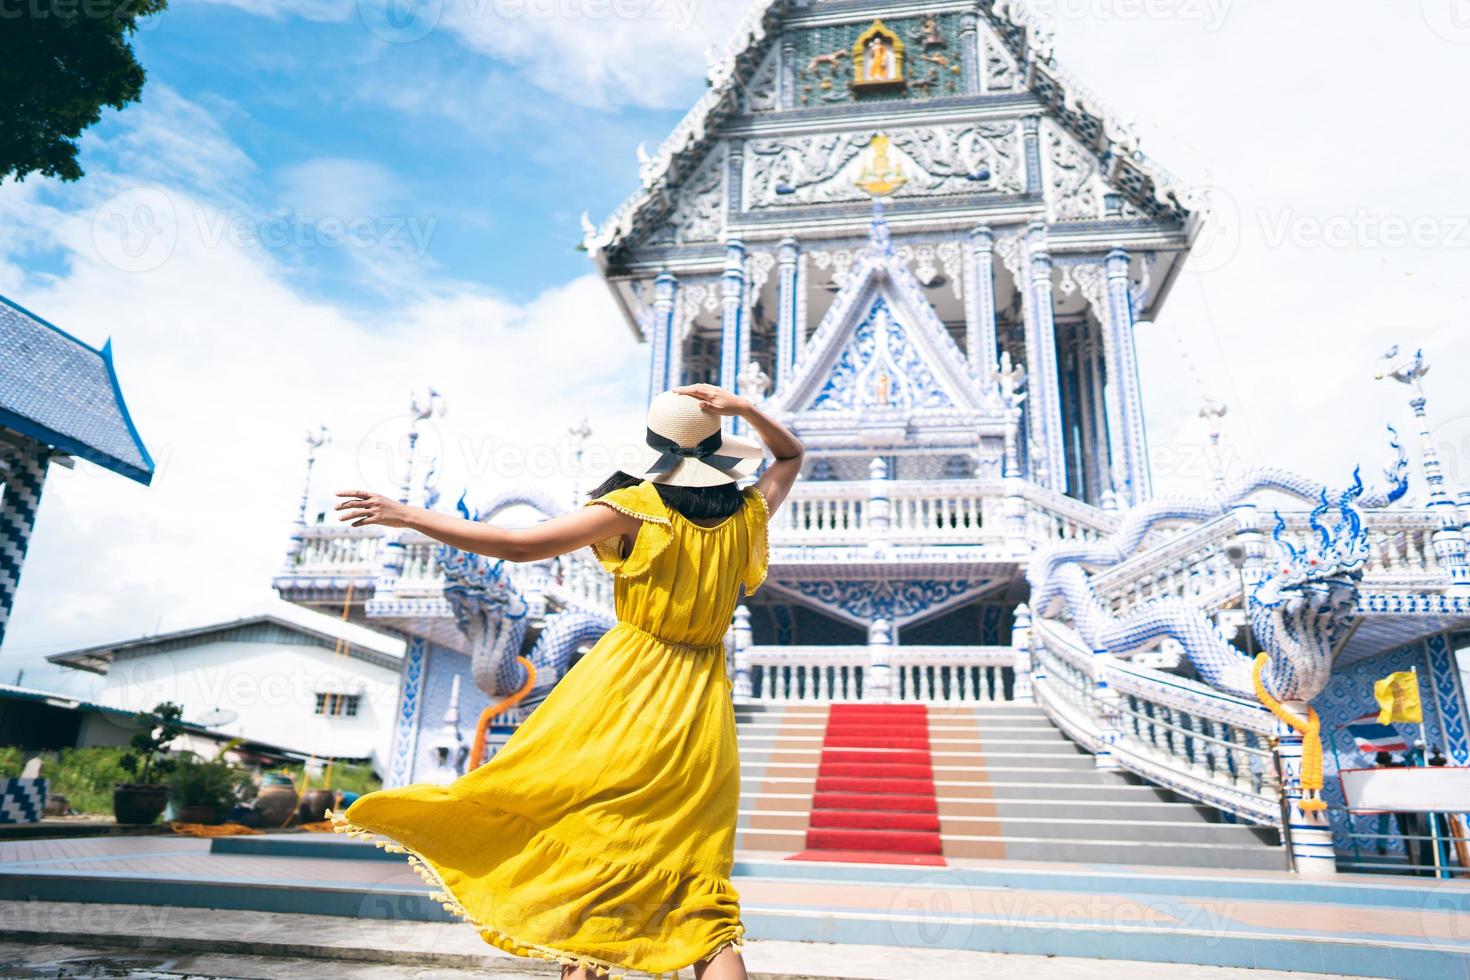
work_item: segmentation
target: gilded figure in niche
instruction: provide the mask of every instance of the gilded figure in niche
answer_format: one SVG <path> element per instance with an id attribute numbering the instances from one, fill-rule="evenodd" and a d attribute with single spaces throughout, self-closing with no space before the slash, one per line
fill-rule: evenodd
<path id="1" fill-rule="evenodd" d="M 904 78 L 904 44 L 897 34 L 885 26 L 880 19 L 876 21 L 860 34 L 854 44 L 852 54 L 854 75 L 853 80 L 854 88 L 901 85 Z"/>

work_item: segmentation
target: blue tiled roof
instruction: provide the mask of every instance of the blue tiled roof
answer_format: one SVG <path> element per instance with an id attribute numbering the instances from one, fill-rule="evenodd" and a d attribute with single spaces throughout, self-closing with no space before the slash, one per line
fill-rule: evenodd
<path id="1" fill-rule="evenodd" d="M 110 341 L 99 352 L 0 295 L 0 425 L 148 485 L 155 467 L 129 416 L 112 363 Z"/>

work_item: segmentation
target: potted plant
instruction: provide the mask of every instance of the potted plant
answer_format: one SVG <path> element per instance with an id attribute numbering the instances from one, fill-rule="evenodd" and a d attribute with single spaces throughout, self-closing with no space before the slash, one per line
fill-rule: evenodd
<path id="1" fill-rule="evenodd" d="M 120 824 L 152 824 L 167 806 L 169 786 L 154 780 L 172 773 L 176 764 L 168 755 L 168 747 L 185 731 L 180 723 L 183 708 L 171 702 L 161 702 L 150 712 L 140 712 L 133 719 L 140 729 L 130 738 L 129 749 L 119 760 L 121 767 L 137 778 L 135 782 L 116 784 L 113 796 L 115 818 Z"/>
<path id="2" fill-rule="evenodd" d="M 176 766 L 170 782 L 170 798 L 174 804 L 178 820 L 187 823 L 215 824 L 219 822 L 223 814 L 235 803 L 242 774 L 223 759 L 223 749 L 220 756 L 212 760 L 207 760 L 191 752 L 181 754 L 176 760 Z"/>

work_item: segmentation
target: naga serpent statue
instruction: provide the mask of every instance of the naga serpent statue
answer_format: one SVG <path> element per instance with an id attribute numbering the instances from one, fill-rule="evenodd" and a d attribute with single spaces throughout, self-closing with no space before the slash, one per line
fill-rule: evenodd
<path id="1" fill-rule="evenodd" d="M 578 646 L 597 639 L 613 625 L 613 619 L 607 615 L 573 607 L 548 617 L 528 656 L 521 655 L 529 624 L 529 605 L 512 581 L 505 563 L 441 544 L 436 550 L 436 559 L 445 579 L 444 593 L 469 647 L 471 678 L 478 689 L 497 701 L 483 712 L 476 732 L 476 749 L 470 766 L 478 765 L 489 720 L 521 707 L 527 712 L 540 702 L 568 670 Z M 479 514 L 471 515 L 462 497 L 457 508 L 466 519 L 480 520 Z M 511 502 L 544 506 L 543 501 L 517 498 Z"/>
<path id="2" fill-rule="evenodd" d="M 1209 497 L 1160 496 L 1128 513 L 1113 536 L 1099 542 L 1057 544 L 1036 554 L 1028 568 L 1034 614 L 1051 619 L 1069 612 L 1074 629 L 1092 649 L 1127 654 L 1163 637 L 1178 640 L 1199 677 L 1209 685 L 1236 695 L 1257 698 L 1279 718 L 1307 736 L 1303 785 L 1310 793 L 1305 809 L 1320 808 L 1320 752 L 1313 711 L 1306 725 L 1281 707 L 1280 701 L 1308 702 L 1322 691 L 1330 675 L 1333 652 L 1349 627 L 1370 548 L 1357 506 L 1385 508 L 1407 492 L 1407 456 L 1390 425 L 1395 458 L 1384 471 L 1390 485 L 1385 490 L 1367 491 L 1355 470 L 1352 486 L 1335 495 L 1322 485 L 1277 467 L 1253 469 Z M 1221 517 L 1250 496 L 1266 489 L 1317 502 L 1308 522 L 1318 541 L 1300 549 L 1284 537 L 1285 521 L 1278 515 L 1273 537 L 1283 556 L 1277 567 L 1258 581 L 1249 601 L 1249 624 L 1265 652 L 1253 660 L 1231 643 L 1198 606 L 1178 597 L 1146 600 L 1120 618 L 1115 616 L 1094 591 L 1088 572 L 1113 567 L 1133 556 L 1151 527 L 1165 520 L 1202 522 Z M 1321 520 L 1335 502 L 1339 517 L 1330 529 Z"/>

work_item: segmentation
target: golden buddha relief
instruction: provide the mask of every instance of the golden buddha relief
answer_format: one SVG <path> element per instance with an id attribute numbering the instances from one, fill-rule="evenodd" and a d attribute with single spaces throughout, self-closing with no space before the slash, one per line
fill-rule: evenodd
<path id="1" fill-rule="evenodd" d="M 890 196 L 908 182 L 901 163 L 891 148 L 889 136 L 880 133 L 873 136 L 859 172 L 854 179 L 854 184 L 867 193 L 876 197 Z"/>
<path id="2" fill-rule="evenodd" d="M 854 75 L 852 84 L 854 89 L 887 87 L 904 84 L 904 42 L 879 19 L 858 36 L 852 50 L 853 71 Z"/>

